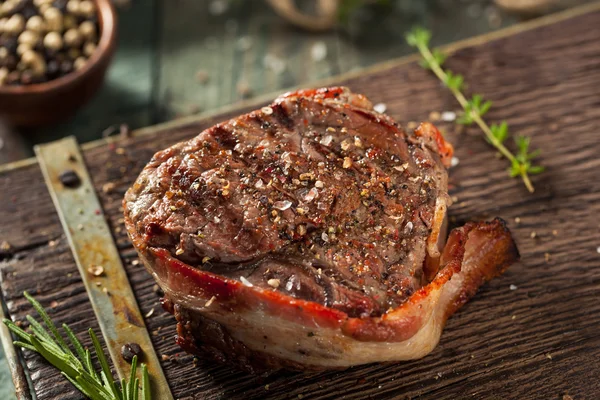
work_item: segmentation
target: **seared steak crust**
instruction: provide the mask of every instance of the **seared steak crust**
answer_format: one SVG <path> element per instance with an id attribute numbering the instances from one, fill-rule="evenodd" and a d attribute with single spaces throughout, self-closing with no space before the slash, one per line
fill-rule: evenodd
<path id="1" fill-rule="evenodd" d="M 446 204 L 446 171 L 441 162 L 440 148 L 431 138 L 432 125 L 422 126 L 416 133 L 408 134 L 389 118 L 373 111 L 366 99 L 338 87 L 317 92 L 283 96 L 270 106 L 208 129 L 192 140 L 174 146 L 155 155 L 125 199 L 127 212 L 134 224 L 137 235 L 143 235 L 147 246 L 167 249 L 174 256 L 190 265 L 260 287 L 278 290 L 294 297 L 318 302 L 356 316 L 376 316 L 401 304 L 427 281 L 423 271 L 427 241 L 433 226 L 436 202 Z"/>

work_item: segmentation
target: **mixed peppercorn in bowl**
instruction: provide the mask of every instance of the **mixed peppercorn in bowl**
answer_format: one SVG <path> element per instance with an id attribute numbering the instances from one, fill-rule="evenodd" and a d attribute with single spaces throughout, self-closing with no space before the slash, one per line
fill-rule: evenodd
<path id="1" fill-rule="evenodd" d="M 116 18 L 114 10 L 109 0 L 0 0 L 0 116 L 10 124 L 20 126 L 40 126 L 57 122 L 69 116 L 95 93 L 102 83 L 116 45 Z"/>

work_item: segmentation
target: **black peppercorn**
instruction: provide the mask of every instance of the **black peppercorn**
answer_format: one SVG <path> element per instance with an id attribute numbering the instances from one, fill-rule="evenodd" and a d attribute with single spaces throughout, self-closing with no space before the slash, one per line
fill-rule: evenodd
<path id="1" fill-rule="evenodd" d="M 20 82 L 20 72 L 16 71 L 11 71 L 7 76 L 5 80 L 5 84 L 10 85 L 18 85 Z"/>
<path id="2" fill-rule="evenodd" d="M 62 184 L 66 187 L 70 188 L 74 188 L 78 187 L 81 183 L 81 179 L 80 178 L 76 172 L 72 170 L 66 170 L 59 175 L 59 179 Z"/>
<path id="3" fill-rule="evenodd" d="M 49 60 L 47 64 L 47 70 L 46 72 L 48 79 L 53 79 L 59 76 L 60 70 L 59 63 L 55 60 Z"/>
<path id="4" fill-rule="evenodd" d="M 64 60 L 64 61 L 60 63 L 60 73 L 64 75 L 70 73 L 73 69 L 73 63 L 69 60 Z"/>
<path id="5" fill-rule="evenodd" d="M 129 343 L 122 346 L 121 351 L 122 358 L 127 362 L 130 363 L 133 359 L 134 355 L 138 357 L 138 359 L 140 358 L 142 354 L 142 350 L 140 346 L 136 343 Z"/>
<path id="6" fill-rule="evenodd" d="M 5 37 L 0 37 L 0 46 L 6 48 L 9 53 L 14 54 L 15 54 L 18 46 L 19 45 L 18 40 L 16 36 L 7 36 Z"/>

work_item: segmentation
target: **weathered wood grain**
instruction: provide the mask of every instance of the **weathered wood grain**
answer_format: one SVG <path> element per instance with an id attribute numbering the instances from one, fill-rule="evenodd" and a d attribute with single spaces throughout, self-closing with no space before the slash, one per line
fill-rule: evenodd
<path id="1" fill-rule="evenodd" d="M 207 126 L 244 110 L 157 131 L 85 151 L 85 156 L 143 313 L 155 309 L 147 321 L 157 352 L 171 357 L 162 364 L 176 397 L 204 399 L 296 398 L 315 399 L 412 398 L 435 399 L 560 399 L 566 392 L 575 399 L 596 399 L 600 394 L 600 303 L 597 298 L 600 285 L 600 231 L 597 216 L 600 212 L 600 144 L 597 131 L 600 109 L 600 10 L 550 25 L 458 50 L 448 61 L 448 67 L 463 74 L 472 89 L 495 102 L 488 119 L 508 121 L 514 134 L 521 133 L 532 136 L 533 146 L 543 149 L 541 159 L 548 171 L 534 179 L 537 191 L 530 196 L 519 181 L 506 178 L 506 161 L 498 159 L 473 127 L 460 135 L 448 124 L 441 124 L 456 147 L 459 165 L 451 170 L 451 194 L 458 198 L 450 213 L 455 221 L 498 216 L 507 219 L 522 252 L 522 261 L 483 288 L 475 298 L 450 319 L 438 347 L 422 360 L 391 364 L 378 364 L 338 371 L 303 375 L 280 372 L 268 377 L 255 377 L 200 359 L 196 364 L 173 343 L 174 319 L 160 309 L 151 278 L 139 265 L 122 227 L 120 204 L 122 195 L 155 151 L 194 135 Z M 86 326 L 98 328 L 37 164 L 0 174 L 0 240 L 7 240 L 13 247 L 1 255 L 2 292 L 12 319 L 22 320 L 30 310 L 20 294 L 27 289 L 50 308 L 56 320 L 69 323 L 82 338 Z M 456 103 L 438 81 L 414 63 L 404 63 L 338 81 L 386 105 L 390 115 L 402 122 L 425 120 L 431 111 L 456 110 Z M 80 397 L 57 373 L 36 355 L 24 352 L 38 399 L 68 399 Z M 108 181 L 118 184 L 114 193 L 104 193 L 101 186 Z"/>

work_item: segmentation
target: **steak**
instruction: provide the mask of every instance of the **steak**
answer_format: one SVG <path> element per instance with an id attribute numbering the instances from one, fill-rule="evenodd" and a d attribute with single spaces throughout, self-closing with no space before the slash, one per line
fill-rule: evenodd
<path id="1" fill-rule="evenodd" d="M 363 96 L 340 87 L 286 93 L 264 108 L 211 127 L 192 139 L 156 153 L 124 197 L 125 226 L 141 259 L 165 293 L 164 305 L 178 319 L 178 343 L 187 351 L 235 363 L 250 371 L 283 368 L 303 370 L 346 367 L 364 363 L 413 359 L 426 355 L 437 345 L 445 320 L 472 296 L 481 284 L 499 274 L 518 258 L 518 250 L 502 220 L 470 223 L 447 234 L 446 211 L 451 202 L 447 192 L 447 170 L 453 149 L 431 123 L 423 123 L 409 134 L 389 117 L 373 111 L 371 103 Z"/>

